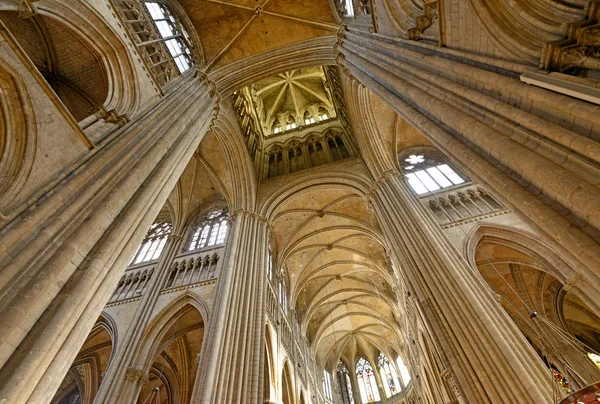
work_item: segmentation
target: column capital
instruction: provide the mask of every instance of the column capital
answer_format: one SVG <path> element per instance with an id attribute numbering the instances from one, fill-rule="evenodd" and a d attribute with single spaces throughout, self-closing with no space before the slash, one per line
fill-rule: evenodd
<path id="1" fill-rule="evenodd" d="M 231 217 L 234 218 L 238 216 L 241 216 L 255 219 L 256 220 L 263 224 L 269 225 L 269 224 L 268 220 L 260 215 L 260 214 L 243 209 L 237 209 L 231 213 Z"/>
<path id="2" fill-rule="evenodd" d="M 391 169 L 383 172 L 371 185 L 368 193 L 367 194 L 367 199 L 369 200 L 376 194 L 380 187 L 388 181 L 393 178 L 400 178 L 400 173 L 395 169 Z"/>
<path id="3" fill-rule="evenodd" d="M 126 380 L 134 383 L 138 383 L 142 385 L 146 384 L 149 380 L 147 375 L 141 370 L 133 367 L 129 367 L 126 372 Z"/>

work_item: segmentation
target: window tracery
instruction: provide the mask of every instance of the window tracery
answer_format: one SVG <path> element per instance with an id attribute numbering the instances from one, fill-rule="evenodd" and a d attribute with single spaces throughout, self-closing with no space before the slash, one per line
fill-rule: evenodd
<path id="1" fill-rule="evenodd" d="M 423 155 L 417 154 L 413 154 L 404 159 L 404 172 L 410 186 L 419 195 L 437 191 L 467 182 L 447 164 L 438 164 Z"/>
<path id="2" fill-rule="evenodd" d="M 166 243 L 168 237 L 171 233 L 172 229 L 172 223 L 165 221 L 161 222 L 155 222 L 150 228 L 141 244 L 138 248 L 131 263 L 133 264 L 137 264 L 158 259 Z"/>
<path id="3" fill-rule="evenodd" d="M 139 50 L 147 66 L 157 83 L 161 86 L 188 70 L 195 63 L 192 54 L 193 44 L 187 31 L 179 19 L 166 2 L 159 0 L 148 2 L 137 0 L 113 0 L 113 4 L 119 12 L 122 21 Z"/>
<path id="4" fill-rule="evenodd" d="M 223 210 L 218 210 L 210 213 L 202 219 L 195 229 L 188 247 L 188 251 L 191 251 L 224 243 L 226 235 L 227 235 L 229 215 L 227 211 Z"/>
<path id="5" fill-rule="evenodd" d="M 157 28 L 160 35 L 170 54 L 178 68 L 180 73 L 186 72 L 193 63 L 190 48 L 190 38 L 184 27 L 176 20 L 172 12 L 165 4 L 154 2 L 146 2 L 144 3 L 150 14 Z"/>
<path id="6" fill-rule="evenodd" d="M 329 119 L 329 114 L 327 110 L 323 107 L 319 107 L 318 111 L 319 119 L 320 121 L 324 121 L 328 119 Z"/>
<path id="7" fill-rule="evenodd" d="M 337 368 L 337 375 L 338 385 L 340 389 L 340 393 L 342 404 L 355 404 L 353 395 L 351 379 L 350 376 L 349 371 L 345 364 L 339 360 Z"/>
<path id="8" fill-rule="evenodd" d="M 378 401 L 381 399 L 373 369 L 369 361 L 362 357 L 356 362 L 356 373 L 359 390 L 363 404 Z"/>
<path id="9" fill-rule="evenodd" d="M 400 393 L 402 389 L 400 383 L 398 379 L 397 373 L 393 365 L 391 366 L 387 358 L 384 354 L 380 352 L 378 356 L 378 365 L 380 372 L 381 377 L 383 381 L 384 389 L 388 398 L 396 394 Z"/>

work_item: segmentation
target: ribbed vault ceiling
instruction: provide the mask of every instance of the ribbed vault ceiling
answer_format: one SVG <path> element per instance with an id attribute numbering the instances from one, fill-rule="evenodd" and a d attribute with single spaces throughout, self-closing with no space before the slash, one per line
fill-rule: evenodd
<path id="1" fill-rule="evenodd" d="M 309 339 L 313 353 L 321 363 L 343 356 L 354 358 L 358 353 L 395 350 L 401 338 L 395 319 L 398 315 L 387 260 L 376 219 L 368 209 L 364 197 L 346 189 L 314 189 L 295 196 L 283 204 L 273 220 L 273 231 L 280 263 L 288 280 L 291 306 L 296 308 L 301 327 Z"/>

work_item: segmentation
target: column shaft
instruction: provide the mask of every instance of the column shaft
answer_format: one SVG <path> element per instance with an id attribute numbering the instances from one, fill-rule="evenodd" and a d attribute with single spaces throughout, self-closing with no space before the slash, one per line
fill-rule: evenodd
<path id="1" fill-rule="evenodd" d="M 383 231 L 400 266 L 401 273 L 415 291 L 420 304 L 438 339 L 445 350 L 453 369 L 470 403 L 504 403 L 508 402 L 531 403 L 549 402 L 551 398 L 550 376 L 549 372 L 516 326 L 499 304 L 493 298 L 483 280 L 475 272 L 447 239 L 435 221 L 416 199 L 397 174 L 390 174 L 381 180 L 371 199 Z"/>
<path id="2" fill-rule="evenodd" d="M 190 75 L 181 79 L 178 87 L 137 119 L 110 136 L 102 147 L 91 152 L 90 156 L 44 198 L 6 226 L 0 244 L 0 250 L 5 253 L 1 264 L 0 289 L 2 318 L 0 329 L 0 400 L 5 399 L 10 403 L 43 402 L 50 401 L 91 328 L 116 285 L 133 252 L 158 213 L 202 137 L 210 120 L 213 104 L 208 87 Z"/>
<path id="3" fill-rule="evenodd" d="M 268 232 L 266 222 L 256 214 L 239 210 L 234 212 L 235 222 L 228 241 L 225 264 L 221 272 L 216 299 L 216 306 L 211 317 L 200 361 L 201 365 L 191 401 L 206 404 L 231 403 L 229 404 L 258 403 L 262 398 L 262 383 L 264 360 L 264 296 L 265 278 L 268 256 Z"/>

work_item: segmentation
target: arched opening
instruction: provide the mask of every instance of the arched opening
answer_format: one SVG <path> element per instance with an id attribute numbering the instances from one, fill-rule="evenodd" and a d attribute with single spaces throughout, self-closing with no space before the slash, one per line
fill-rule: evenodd
<path id="1" fill-rule="evenodd" d="M 35 15 L 26 19 L 21 19 L 16 11 L 1 11 L 0 18 L 17 40 L 24 51 L 68 110 L 77 121 L 81 121 L 90 115 L 94 109 L 102 106 L 107 99 L 109 90 L 108 76 L 101 57 L 96 50 L 87 43 L 83 38 L 56 19 L 43 15 Z"/>
<path id="2" fill-rule="evenodd" d="M 282 376 L 282 404 L 295 404 L 294 397 L 294 385 L 292 380 L 289 362 L 286 362 L 283 367 Z"/>
<path id="3" fill-rule="evenodd" d="M 271 333 L 267 324 L 265 327 L 265 344 L 264 367 L 264 383 L 263 387 L 264 393 L 264 401 L 267 402 L 275 399 L 276 395 L 275 386 L 274 384 L 275 380 L 273 372 L 274 371 L 273 360 L 273 347 L 271 339 Z"/>
<path id="4" fill-rule="evenodd" d="M 553 374 L 563 394 L 570 394 L 573 389 L 581 388 L 600 379 L 600 372 L 588 354 L 600 353 L 600 319 L 582 298 L 563 285 L 554 275 L 559 272 L 539 257 L 528 255 L 525 249 L 518 248 L 510 241 L 499 238 L 483 236 L 474 253 L 474 262 L 479 272 L 515 323 Z"/>
<path id="5" fill-rule="evenodd" d="M 363 404 L 380 401 L 381 399 L 376 379 L 373 368 L 370 362 L 361 356 L 357 362 L 355 367 L 358 386 L 361 398 Z"/>
<path id="6" fill-rule="evenodd" d="M 113 349 L 112 327 L 102 316 L 94 326 L 80 350 L 80 351 L 52 400 L 51 404 L 91 404 L 95 397 L 102 381 L 104 373 L 108 367 Z"/>
<path id="7" fill-rule="evenodd" d="M 148 382 L 142 387 L 137 402 L 139 404 L 148 403 L 177 404 L 190 402 L 198 365 L 197 360 L 199 356 L 204 335 L 204 320 L 200 312 L 194 307 L 188 304 L 178 311 L 169 321 L 163 329 L 160 338 L 153 342 L 152 352 L 158 352 L 147 370 Z"/>
<path id="8" fill-rule="evenodd" d="M 340 360 L 338 363 L 336 375 L 337 375 L 337 385 L 342 404 L 355 404 L 354 395 L 352 387 L 352 383 L 349 370 L 348 369 L 344 362 Z"/>

